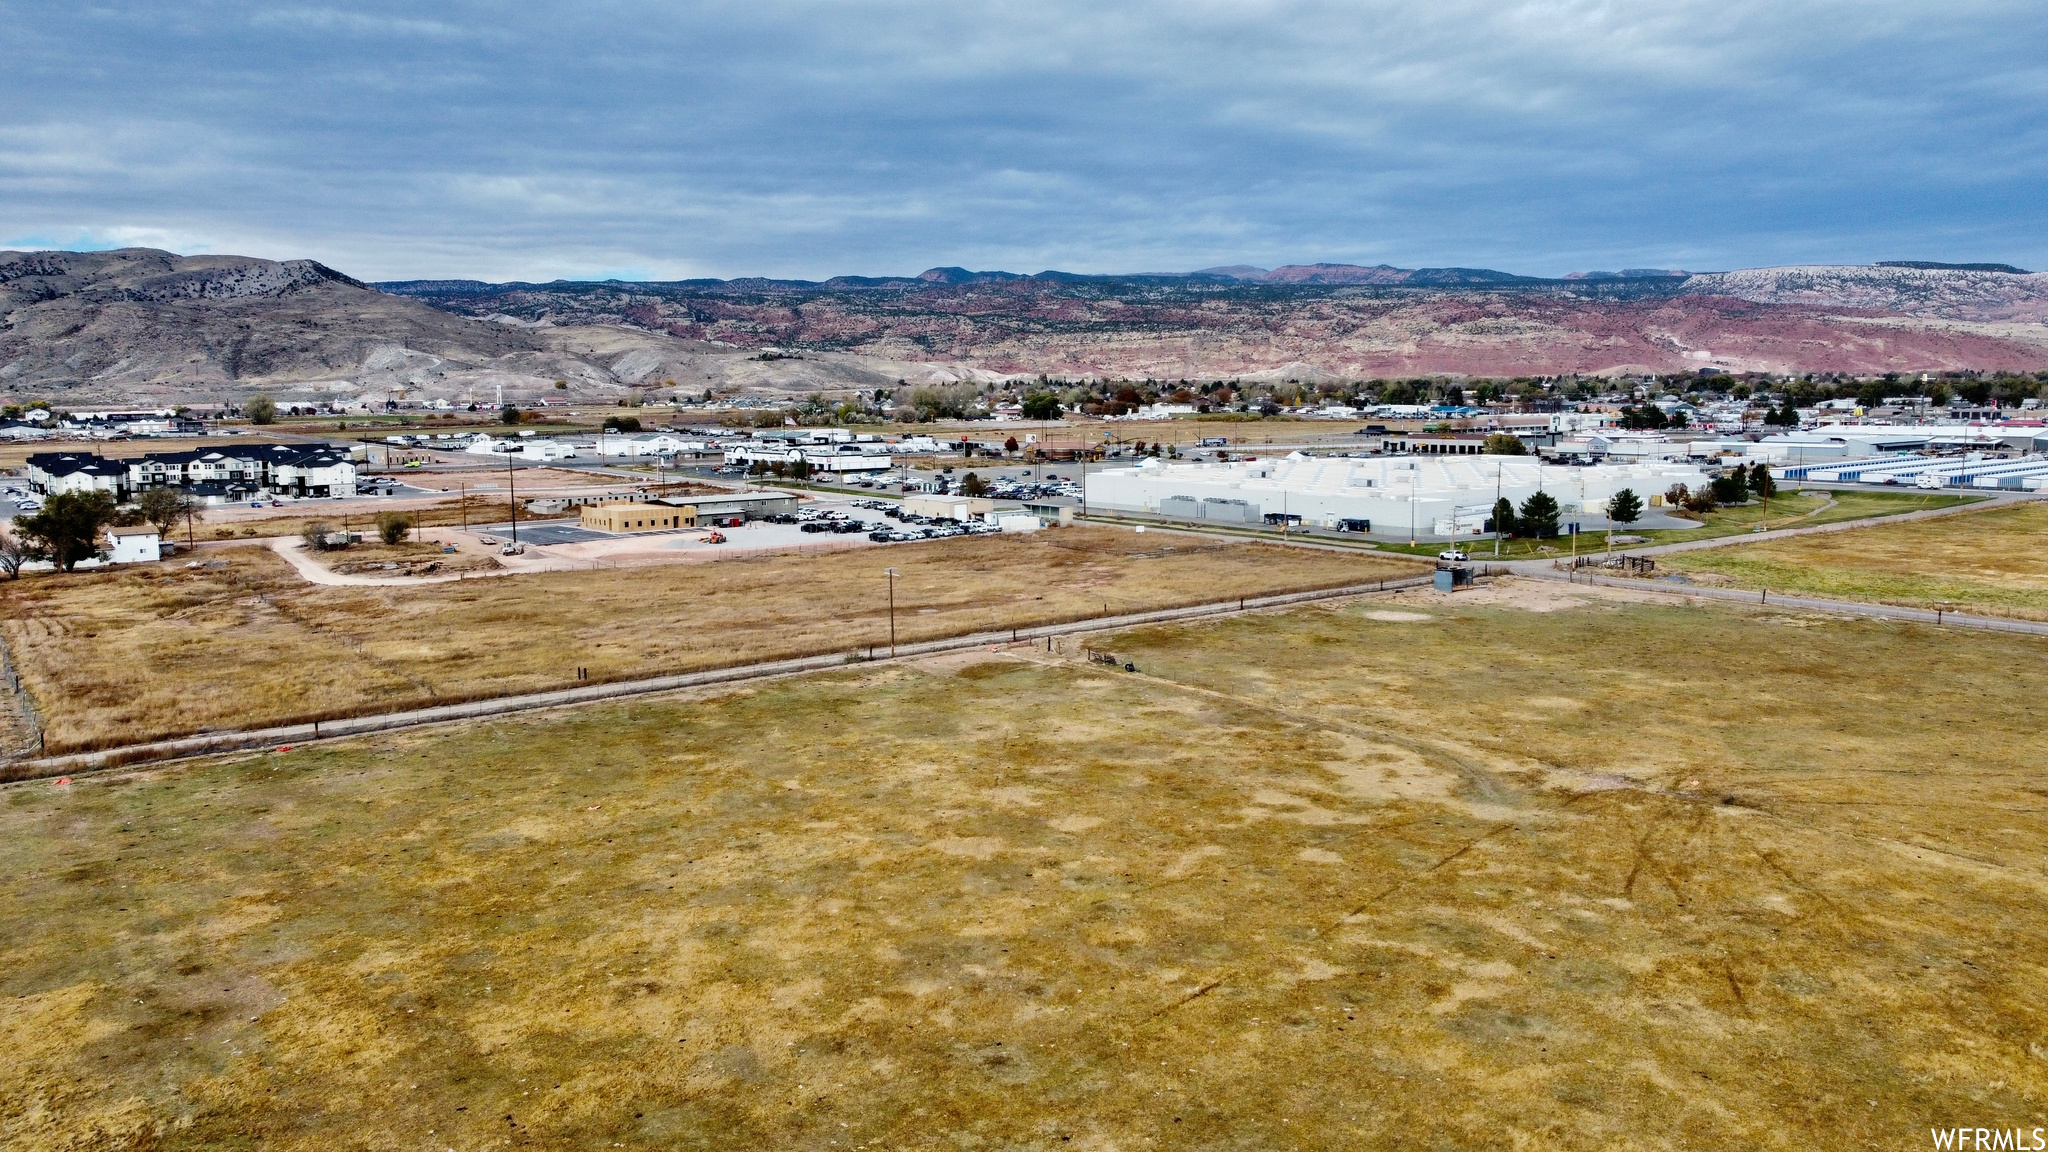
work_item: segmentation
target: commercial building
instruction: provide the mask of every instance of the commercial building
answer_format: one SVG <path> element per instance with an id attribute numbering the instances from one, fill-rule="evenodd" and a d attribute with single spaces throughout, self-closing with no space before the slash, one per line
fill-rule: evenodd
<path id="1" fill-rule="evenodd" d="M 669 530 L 696 527 L 694 510 L 656 502 L 632 502 L 597 505 L 585 505 L 580 512 L 580 527 L 614 533 Z"/>
<path id="2" fill-rule="evenodd" d="M 1497 498 L 1504 497 L 1518 505 L 1540 490 L 1558 500 L 1566 523 L 1581 515 L 1596 515 L 1609 498 L 1626 487 L 1645 499 L 1681 483 L 1696 489 L 1708 480 L 1702 469 L 1689 463 L 1664 461 L 1582 467 L 1548 466 L 1529 456 L 1312 457 L 1296 452 L 1286 457 L 1219 463 L 1180 463 L 1151 458 L 1134 467 L 1091 472 L 1086 478 L 1086 507 L 1091 511 L 1118 511 L 1234 523 L 1293 523 L 1394 536 L 1445 538 L 1480 534 Z"/>
<path id="3" fill-rule="evenodd" d="M 936 518 L 948 518 L 960 521 L 985 518 L 994 512 L 995 502 L 989 498 L 932 494 L 906 497 L 902 502 L 902 511 L 907 514 Z"/>
<path id="4" fill-rule="evenodd" d="M 584 506 L 580 511 L 580 526 L 601 531 L 623 533 L 737 525 L 751 519 L 780 514 L 793 514 L 798 506 L 798 497 L 783 493 L 753 493 L 747 494 L 670 497 L 641 501 L 624 501 Z"/>

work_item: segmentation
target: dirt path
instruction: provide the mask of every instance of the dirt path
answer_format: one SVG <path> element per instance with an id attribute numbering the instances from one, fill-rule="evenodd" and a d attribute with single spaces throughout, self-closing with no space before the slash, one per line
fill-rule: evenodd
<path id="1" fill-rule="evenodd" d="M 362 587 L 366 586 L 405 587 L 506 576 L 532 571 L 564 570 L 589 566 L 580 564 L 562 565 L 534 564 L 530 566 L 512 567 L 524 557 L 504 557 L 501 562 L 505 567 L 490 570 L 421 576 L 370 576 L 335 572 L 305 553 L 300 540 L 295 537 L 273 537 L 266 541 L 270 549 L 289 564 L 310 583 L 318 585 Z"/>

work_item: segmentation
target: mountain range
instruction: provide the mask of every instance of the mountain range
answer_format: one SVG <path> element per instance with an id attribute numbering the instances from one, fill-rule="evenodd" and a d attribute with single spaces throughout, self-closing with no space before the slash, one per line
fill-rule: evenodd
<path id="1" fill-rule="evenodd" d="M 1798 266 L 1705 273 L 1640 268 L 1543 279 L 1484 269 L 1311 264 L 1109 276 L 1047 271 L 1031 275 L 944 267 L 905 277 L 519 283 L 430 280 L 367 284 L 318 263 L 127 249 L 110 252 L 0 252 L 0 393 L 112 404 L 196 403 L 268 390 L 281 399 L 399 395 L 485 402 L 555 396 L 608 401 L 636 388 L 800 392 L 1019 375 L 1319 379 L 1455 373 L 1496 376 L 1728 370 L 1854 372 L 2048 368 L 2048 275 L 2000 265 L 1897 261 L 1865 266 Z"/>

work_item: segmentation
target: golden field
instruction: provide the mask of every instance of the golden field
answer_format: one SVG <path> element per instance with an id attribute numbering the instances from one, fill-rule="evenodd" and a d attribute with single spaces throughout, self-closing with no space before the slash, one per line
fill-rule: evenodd
<path id="1" fill-rule="evenodd" d="M 1659 557 L 1659 566 L 1708 583 L 1932 609 L 1936 608 L 2037 620 L 2048 619 L 2048 553 L 2040 544 L 2048 535 L 2048 503 L 2031 501 L 1962 515 Z"/>
<path id="2" fill-rule="evenodd" d="M 1502 586 L 1453 599 L 1421 594 L 1132 633 L 1098 641 L 1140 667 L 1135 675 L 1029 649 L 859 668 L 753 686 L 0 791 L 0 1148 L 539 1148 L 1911 1148 L 1933 1127 L 2048 1124 L 2048 905 L 2038 733 L 2040 640 Z"/>
<path id="3" fill-rule="evenodd" d="M 888 566 L 896 566 L 896 635 L 909 641 L 1270 593 L 1347 585 L 1416 573 L 1413 563 L 1275 546 L 1081 528 L 1014 536 L 967 538 L 827 554 L 787 554 L 627 570 L 548 573 L 405 587 L 315 587 L 265 547 L 209 550 L 199 568 L 181 562 L 0 583 L 1 628 L 20 676 L 44 716 L 49 750 L 133 743 L 168 734 L 255 726 L 567 686 L 582 667 L 599 682 L 888 645 Z"/>

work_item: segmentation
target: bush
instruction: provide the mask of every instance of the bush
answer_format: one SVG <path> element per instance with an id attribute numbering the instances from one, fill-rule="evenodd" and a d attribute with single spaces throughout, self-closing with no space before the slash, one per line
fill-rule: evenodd
<path id="1" fill-rule="evenodd" d="M 244 413 L 255 425 L 270 425 L 276 420 L 277 408 L 274 400 L 266 395 L 259 394 L 244 405 Z"/>
<path id="2" fill-rule="evenodd" d="M 303 544 L 308 550 L 318 552 L 328 550 L 327 538 L 334 530 L 329 523 L 316 521 L 307 523 L 302 527 L 301 536 Z"/>
<path id="3" fill-rule="evenodd" d="M 1487 454 L 1519 456 L 1528 454 L 1526 446 L 1520 438 L 1506 433 L 1494 433 L 1487 436 L 1483 445 L 1483 452 Z"/>
<path id="4" fill-rule="evenodd" d="M 403 542 L 406 535 L 413 527 L 413 520 L 403 512 L 383 512 L 376 517 L 376 528 L 380 540 L 387 545 L 395 545 Z"/>

